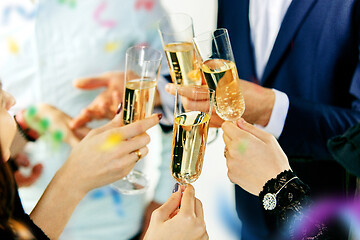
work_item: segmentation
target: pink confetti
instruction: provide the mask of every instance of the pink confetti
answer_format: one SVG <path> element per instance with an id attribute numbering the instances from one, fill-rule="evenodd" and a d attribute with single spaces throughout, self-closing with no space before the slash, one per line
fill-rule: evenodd
<path id="1" fill-rule="evenodd" d="M 155 1 L 153 0 L 137 0 L 137 2 L 135 4 L 135 9 L 139 10 L 140 9 L 143 7 L 148 11 L 151 11 L 153 8 L 155 4 Z"/>
<path id="2" fill-rule="evenodd" d="M 106 9 L 107 5 L 105 1 L 104 1 L 96 8 L 94 14 L 93 13 L 94 20 L 102 26 L 108 28 L 112 28 L 116 26 L 116 21 L 111 20 L 107 20 L 101 19 L 101 16 L 104 10 Z"/>

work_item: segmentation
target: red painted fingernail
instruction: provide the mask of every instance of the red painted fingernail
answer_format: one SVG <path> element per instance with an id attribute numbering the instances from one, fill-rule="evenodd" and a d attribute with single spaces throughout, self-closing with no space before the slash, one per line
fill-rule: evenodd
<path id="1" fill-rule="evenodd" d="M 163 116 L 162 112 L 161 114 L 160 112 L 158 115 L 159 120 L 161 120 Z"/>

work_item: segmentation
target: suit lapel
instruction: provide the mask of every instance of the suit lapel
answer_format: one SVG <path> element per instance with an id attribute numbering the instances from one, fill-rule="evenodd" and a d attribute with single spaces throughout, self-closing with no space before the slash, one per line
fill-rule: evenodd
<path id="1" fill-rule="evenodd" d="M 271 73 L 277 65 L 285 52 L 287 48 L 291 43 L 291 41 L 306 17 L 308 12 L 312 7 L 317 0 L 293 0 L 289 7 L 289 8 L 284 18 L 283 23 L 281 26 L 273 48 L 263 74 L 262 81 L 263 85 L 267 80 Z"/>
<path id="2" fill-rule="evenodd" d="M 237 51 L 234 51 L 235 58 L 238 70 L 239 78 L 258 82 L 256 79 L 255 70 L 253 50 L 250 34 L 250 27 L 248 14 L 249 12 L 249 0 L 240 0 L 233 5 L 229 3 L 228 6 L 233 7 L 237 11 L 228 11 L 236 14 L 232 17 L 237 20 L 242 24 L 229 24 L 229 33 L 232 46 Z M 233 35 L 233 31 L 239 34 Z"/>

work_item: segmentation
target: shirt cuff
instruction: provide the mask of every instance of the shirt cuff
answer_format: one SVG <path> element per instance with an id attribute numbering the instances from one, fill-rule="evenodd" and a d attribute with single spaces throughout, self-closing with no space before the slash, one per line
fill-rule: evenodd
<path id="1" fill-rule="evenodd" d="M 274 105 L 269 122 L 265 127 L 255 124 L 255 126 L 271 134 L 277 138 L 277 140 L 280 136 L 283 130 L 288 111 L 289 107 L 289 100 L 288 96 L 284 93 L 275 89 L 271 89 L 274 91 L 275 95 L 275 101 Z"/>

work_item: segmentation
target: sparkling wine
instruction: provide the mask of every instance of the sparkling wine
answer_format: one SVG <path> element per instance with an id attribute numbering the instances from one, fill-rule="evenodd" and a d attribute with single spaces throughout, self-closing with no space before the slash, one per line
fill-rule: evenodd
<path id="1" fill-rule="evenodd" d="M 136 79 L 130 81 L 126 83 L 125 90 L 125 96 L 123 104 L 124 104 L 124 111 L 123 116 L 124 124 L 128 124 L 145 118 L 151 115 L 153 110 L 156 91 L 156 87 L 157 85 L 156 80 L 152 79 Z"/>
<path id="2" fill-rule="evenodd" d="M 169 66 L 170 72 L 172 79 L 172 81 L 178 84 L 185 85 L 201 85 L 201 81 L 202 77 L 195 58 L 195 54 L 194 49 L 192 43 L 186 42 L 181 43 L 172 43 L 165 46 L 164 48 Z"/>
<path id="3" fill-rule="evenodd" d="M 180 183 L 191 183 L 198 179 L 201 173 L 209 125 L 210 118 L 208 114 L 198 111 L 192 111 L 177 116 L 174 120 L 174 126 L 171 169 L 173 177 Z"/>
<path id="4" fill-rule="evenodd" d="M 245 104 L 243 96 L 241 92 L 240 82 L 239 80 L 235 63 L 227 60 L 219 59 L 212 59 L 204 62 L 201 67 L 201 70 L 210 89 L 215 90 L 215 106 L 217 114 L 224 120 L 233 121 L 237 120 L 241 117 L 245 110 Z"/>

